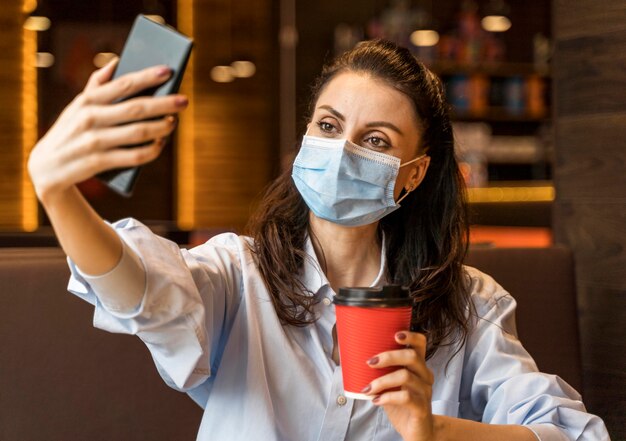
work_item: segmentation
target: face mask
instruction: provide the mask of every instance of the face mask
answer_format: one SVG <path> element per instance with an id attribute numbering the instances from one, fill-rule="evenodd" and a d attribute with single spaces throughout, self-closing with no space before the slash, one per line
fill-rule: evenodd
<path id="1" fill-rule="evenodd" d="M 292 176 L 295 184 L 306 203 L 316 216 L 335 223 L 347 226 L 358 226 L 370 224 L 379 220 L 400 207 L 399 202 L 409 194 L 407 193 L 395 203 L 393 193 L 399 169 L 426 156 L 422 155 L 401 165 L 399 158 L 362 147 L 344 139 L 329 139 L 305 135 L 299 152 L 294 162 Z"/>

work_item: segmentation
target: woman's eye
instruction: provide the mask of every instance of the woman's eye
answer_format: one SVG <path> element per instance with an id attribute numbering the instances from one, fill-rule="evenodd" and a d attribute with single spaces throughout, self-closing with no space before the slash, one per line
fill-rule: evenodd
<path id="1" fill-rule="evenodd" d="M 318 122 L 317 124 L 321 131 L 327 133 L 332 133 L 335 128 L 331 123 L 325 122 L 321 121 L 323 122 Z"/>
<path id="2" fill-rule="evenodd" d="M 383 139 L 378 137 L 373 136 L 366 139 L 366 142 L 372 146 L 376 148 L 384 148 L 389 146 L 389 143 Z"/>

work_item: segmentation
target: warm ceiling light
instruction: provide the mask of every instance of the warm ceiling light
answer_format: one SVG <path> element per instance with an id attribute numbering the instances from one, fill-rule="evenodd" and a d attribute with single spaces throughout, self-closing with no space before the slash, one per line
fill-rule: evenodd
<path id="1" fill-rule="evenodd" d="M 46 52 L 37 52 L 36 57 L 36 67 L 39 68 L 47 68 L 51 67 L 54 63 L 55 62 L 55 58 L 53 54 Z"/>
<path id="2" fill-rule="evenodd" d="M 28 30 L 35 31 L 45 31 L 49 29 L 51 25 L 51 21 L 48 17 L 40 16 L 29 16 L 24 23 L 24 28 Z"/>
<path id="3" fill-rule="evenodd" d="M 162 16 L 158 15 L 146 15 L 146 19 L 147 18 L 153 21 L 161 24 L 165 24 L 165 20 Z"/>
<path id="4" fill-rule="evenodd" d="M 210 75 L 212 80 L 216 82 L 223 83 L 232 82 L 235 78 L 232 66 L 219 65 L 221 66 L 214 66 L 211 70 Z"/>
<path id="5" fill-rule="evenodd" d="M 250 61 L 235 61 L 231 63 L 232 72 L 234 76 L 238 78 L 248 78 L 253 76 L 256 71 L 256 67 L 254 63 Z"/>
<path id="6" fill-rule="evenodd" d="M 22 12 L 25 14 L 29 14 L 33 12 L 37 7 L 37 0 L 25 0 L 22 4 Z"/>
<path id="7" fill-rule="evenodd" d="M 97 54 L 96 54 L 93 59 L 93 63 L 97 68 L 101 68 L 105 66 L 109 61 L 118 56 L 114 53 L 110 52 L 101 52 Z"/>
<path id="8" fill-rule="evenodd" d="M 438 43 L 439 39 L 439 33 L 433 30 L 416 30 L 411 34 L 410 39 L 411 43 L 417 46 L 426 47 L 430 46 L 434 46 Z"/>
<path id="9" fill-rule="evenodd" d="M 509 18 L 505 16 L 501 15 L 491 15 L 483 18 L 481 22 L 483 29 L 489 32 L 504 32 L 510 29 L 512 24 Z"/>

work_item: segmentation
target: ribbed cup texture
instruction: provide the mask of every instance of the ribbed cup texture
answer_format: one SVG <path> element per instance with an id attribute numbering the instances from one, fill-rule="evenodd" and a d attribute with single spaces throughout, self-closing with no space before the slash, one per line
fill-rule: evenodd
<path id="1" fill-rule="evenodd" d="M 369 366 L 366 361 L 382 352 L 404 348 L 395 342 L 395 334 L 400 331 L 406 331 L 410 330 L 411 312 L 411 307 L 387 308 L 372 308 L 336 305 L 337 326 L 337 332 L 344 388 L 346 392 L 360 393 L 363 388 L 375 379 L 398 369 L 400 367 L 393 367 L 378 369 Z"/>

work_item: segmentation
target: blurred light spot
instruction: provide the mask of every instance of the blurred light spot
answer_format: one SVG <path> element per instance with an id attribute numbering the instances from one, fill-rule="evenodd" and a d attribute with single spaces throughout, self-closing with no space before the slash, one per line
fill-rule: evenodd
<path id="1" fill-rule="evenodd" d="M 231 63 L 232 72 L 234 76 L 238 78 L 248 78 L 253 76 L 256 71 L 256 67 L 254 63 L 249 61 L 235 61 Z"/>
<path id="2" fill-rule="evenodd" d="M 51 67 L 54 63 L 55 62 L 55 58 L 53 54 L 46 52 L 37 52 L 36 57 L 36 67 L 39 68 L 47 68 Z"/>
<path id="3" fill-rule="evenodd" d="M 114 53 L 110 52 L 100 52 L 94 56 L 93 61 L 94 65 L 98 68 L 102 68 L 103 67 L 111 60 L 118 56 Z"/>
<path id="4" fill-rule="evenodd" d="M 437 31 L 431 30 L 417 30 L 412 33 L 410 37 L 411 43 L 416 46 L 420 46 L 424 47 L 433 46 L 437 44 L 439 40 L 439 35 Z"/>
<path id="5" fill-rule="evenodd" d="M 158 15 L 146 15 L 147 18 L 153 21 L 161 24 L 165 24 L 165 20 L 162 16 Z"/>
<path id="6" fill-rule="evenodd" d="M 29 14 L 33 12 L 37 7 L 37 0 L 24 0 L 22 7 L 22 12 L 25 14 Z"/>
<path id="7" fill-rule="evenodd" d="M 483 18 L 481 22 L 483 29 L 489 32 L 504 32 L 511 28 L 512 24 L 509 18 L 505 16 L 499 15 L 491 15 Z"/>
<path id="8" fill-rule="evenodd" d="M 48 17 L 38 16 L 29 16 L 24 23 L 24 28 L 28 30 L 37 31 L 45 31 L 49 29 L 51 25 L 51 21 Z"/>
<path id="9" fill-rule="evenodd" d="M 299 37 L 297 30 L 295 26 L 286 25 L 281 27 L 279 34 L 279 39 L 281 47 L 289 48 L 293 48 L 297 45 Z"/>
<path id="10" fill-rule="evenodd" d="M 235 78 L 232 66 L 227 66 L 222 65 L 220 66 L 216 66 L 211 69 L 210 77 L 213 81 L 221 83 L 232 82 Z"/>

